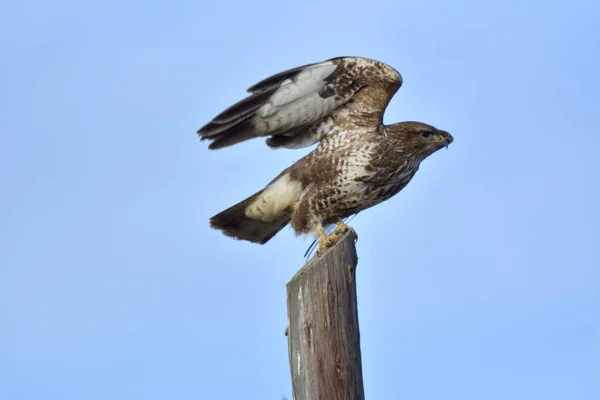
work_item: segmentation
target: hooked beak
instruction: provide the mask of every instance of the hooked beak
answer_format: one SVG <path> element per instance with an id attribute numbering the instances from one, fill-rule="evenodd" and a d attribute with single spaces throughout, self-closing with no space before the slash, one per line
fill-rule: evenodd
<path id="1" fill-rule="evenodd" d="M 448 145 L 452 143 L 454 139 L 453 140 L 453 136 L 449 133 L 445 131 L 438 130 L 439 135 L 438 144 L 442 147 L 444 147 L 448 148 Z"/>

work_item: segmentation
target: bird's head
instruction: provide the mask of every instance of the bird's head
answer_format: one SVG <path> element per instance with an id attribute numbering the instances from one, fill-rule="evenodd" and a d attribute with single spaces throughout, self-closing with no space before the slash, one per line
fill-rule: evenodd
<path id="1" fill-rule="evenodd" d="M 435 127 L 419 122 L 403 122 L 390 125 L 384 127 L 384 134 L 389 140 L 394 149 L 401 153 L 410 154 L 419 158 L 424 159 L 438 150 L 449 145 L 454 140 L 451 134 L 445 131 L 436 129 Z"/>

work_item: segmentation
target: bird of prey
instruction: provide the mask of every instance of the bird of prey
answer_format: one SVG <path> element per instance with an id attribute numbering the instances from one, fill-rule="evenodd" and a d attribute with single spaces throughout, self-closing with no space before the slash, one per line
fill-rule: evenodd
<path id="1" fill-rule="evenodd" d="M 311 233 L 319 238 L 318 255 L 334 244 L 338 238 L 351 228 L 343 223 L 343 219 L 384 201 L 401 191 L 410 181 L 425 158 L 453 142 L 453 137 L 447 132 L 421 122 L 404 122 L 388 125 L 383 124 L 384 112 L 390 100 L 402 84 L 402 76 L 393 67 L 375 60 L 359 57 L 340 57 L 283 71 L 248 88 L 250 95 L 222 112 L 197 132 L 202 140 L 210 141 L 209 149 L 219 149 L 258 137 L 267 137 L 266 144 L 272 148 L 301 148 L 320 142 L 314 150 L 282 172 L 264 188 L 241 202 L 210 218 L 210 225 L 231 237 L 261 244 L 265 243 L 289 223 L 298 234 Z M 323 229 L 336 223 L 336 230 L 328 236 Z"/>

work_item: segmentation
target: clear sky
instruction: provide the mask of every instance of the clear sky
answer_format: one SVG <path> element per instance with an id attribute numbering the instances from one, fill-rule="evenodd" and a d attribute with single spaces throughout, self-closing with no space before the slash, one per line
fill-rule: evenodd
<path id="1" fill-rule="evenodd" d="M 358 55 L 386 61 L 403 73 L 404 84 L 387 109 L 386 124 L 410 119 L 426 122 L 453 133 L 455 143 L 426 160 L 412 182 L 398 196 L 356 217 L 351 224 L 358 231 L 358 289 L 365 391 L 368 399 L 600 399 L 600 172 L 598 114 L 600 107 L 600 7 L 596 1 L 343 1 L 163 2 L 111 1 L 4 2 L 0 9 L 0 399 L 292 399 L 287 356 L 285 284 L 300 267 L 310 241 L 297 239 L 287 228 L 265 246 L 230 240 L 208 227 L 208 217 L 252 194 L 309 150 L 271 151 L 261 139 L 220 151 L 210 151 L 194 132 L 219 112 L 245 95 L 245 88 L 280 70 L 337 56 Z"/>

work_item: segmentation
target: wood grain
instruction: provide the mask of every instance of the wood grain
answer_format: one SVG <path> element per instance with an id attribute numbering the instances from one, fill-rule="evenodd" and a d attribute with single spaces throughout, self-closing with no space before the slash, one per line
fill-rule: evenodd
<path id="1" fill-rule="evenodd" d="M 323 254 L 312 259 L 297 273 L 287 285 L 288 326 L 288 345 L 294 400 L 364 400 L 364 392 L 363 388 L 355 274 L 357 263 L 356 249 L 354 244 L 356 237 L 354 231 L 349 231 L 338 243 Z"/>

